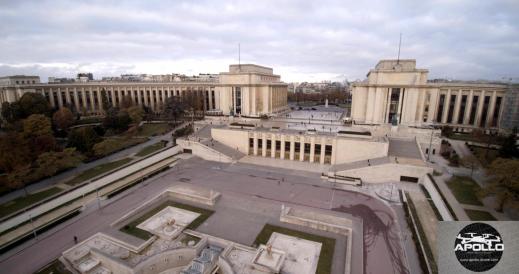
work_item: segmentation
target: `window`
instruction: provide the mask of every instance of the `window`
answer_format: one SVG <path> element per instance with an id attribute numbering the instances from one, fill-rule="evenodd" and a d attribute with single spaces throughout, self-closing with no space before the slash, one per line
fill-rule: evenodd
<path id="1" fill-rule="evenodd" d="M 479 96 L 473 96 L 472 104 L 471 106 L 469 118 L 469 124 L 473 125 L 475 122 L 475 114 L 476 116 L 478 102 Z"/>
<path id="2" fill-rule="evenodd" d="M 446 95 L 442 94 L 441 94 L 439 99 L 438 110 L 436 120 L 439 123 L 443 122 L 442 121 L 442 116 L 444 108 L 445 100 Z"/>
<path id="3" fill-rule="evenodd" d="M 488 116 L 489 104 L 490 100 L 490 96 L 485 96 L 483 102 L 483 106 L 481 118 L 480 122 L 480 126 L 483 127 L 486 125 L 486 121 Z"/>
<path id="4" fill-rule="evenodd" d="M 448 111 L 447 123 L 452 123 L 453 121 L 452 122 L 454 111 L 454 109 L 457 95 L 451 95 L 450 98 L 449 106 Z"/>
<path id="5" fill-rule="evenodd" d="M 492 127 L 496 127 L 498 124 L 498 120 L 501 107 L 502 99 L 502 97 L 496 97 L 496 101 L 494 111 L 492 118 L 491 125 Z"/>
<path id="6" fill-rule="evenodd" d="M 466 108 L 467 99 L 467 95 L 462 95 L 461 99 L 460 108 L 458 119 L 458 124 L 463 124 L 465 110 Z"/>

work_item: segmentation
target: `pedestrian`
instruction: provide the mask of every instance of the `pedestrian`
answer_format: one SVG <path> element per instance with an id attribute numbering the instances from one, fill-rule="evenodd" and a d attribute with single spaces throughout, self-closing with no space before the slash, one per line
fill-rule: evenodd
<path id="1" fill-rule="evenodd" d="M 77 244 L 78 243 L 78 239 L 77 236 L 74 236 L 73 239 L 74 239 L 74 243 Z"/>

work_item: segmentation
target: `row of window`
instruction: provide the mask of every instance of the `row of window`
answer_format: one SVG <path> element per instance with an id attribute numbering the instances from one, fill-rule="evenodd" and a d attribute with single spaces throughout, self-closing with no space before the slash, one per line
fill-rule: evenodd
<path id="1" fill-rule="evenodd" d="M 258 155 L 263 155 L 263 150 L 265 150 L 267 157 L 270 157 L 273 149 L 275 149 L 275 158 L 281 158 L 281 152 L 282 142 L 279 140 L 275 140 L 274 142 L 270 139 L 266 139 L 266 147 L 263 147 L 263 139 L 258 137 L 257 141 L 257 145 Z M 299 161 L 301 153 L 304 154 L 303 161 L 310 161 L 311 143 L 299 142 L 294 142 L 294 159 Z M 331 159 L 333 146 L 331 145 L 324 145 L 324 164 L 331 164 Z M 323 149 L 323 144 L 314 144 L 314 162 L 320 163 L 321 150 Z M 284 143 L 284 158 L 289 160 L 291 142 L 286 140 Z M 249 155 L 254 155 L 254 138 L 249 138 Z"/>
<path id="2" fill-rule="evenodd" d="M 163 101 L 163 98 L 161 90 L 153 90 L 150 94 L 150 90 L 146 90 L 147 99 L 144 95 L 144 90 L 135 91 L 127 90 L 120 90 L 122 96 L 120 99 L 118 90 L 114 90 L 114 99 L 110 91 L 106 91 L 107 98 L 111 104 L 117 105 L 121 103 L 124 96 L 132 96 L 134 101 L 136 104 L 151 105 L 151 102 L 155 103 Z M 91 101 L 90 90 L 85 90 L 83 99 L 83 93 L 78 90 L 77 95 L 78 101 L 78 105 L 83 106 L 84 100 L 88 110 L 91 106 Z M 67 99 L 65 91 L 60 91 L 62 104 L 66 104 L 70 103 L 73 107 L 75 104 L 75 98 L 74 91 L 69 91 L 69 96 Z M 48 101 L 53 102 L 57 105 L 59 101 L 58 94 L 57 92 L 44 91 L 44 94 Z M 208 108 L 212 102 L 212 107 L 215 108 L 215 91 L 211 89 L 211 101 L 209 101 L 209 90 L 205 90 L 205 94 L 207 106 Z M 165 90 L 166 94 L 166 97 L 177 96 L 185 96 L 186 90 L 181 91 L 176 89 L 176 95 L 174 90 Z M 94 103 L 98 101 L 98 92 L 92 91 Z M 197 92 L 201 92 L 201 90 L 194 90 Z M 91 109 L 95 111 L 95 108 Z"/>
<path id="3" fill-rule="evenodd" d="M 462 95 L 459 108 L 459 114 L 456 121 L 454 121 L 455 106 L 457 97 L 455 94 L 450 95 L 449 105 L 446 106 L 447 95 L 441 93 L 439 100 L 438 111 L 436 117 L 436 122 L 441 123 L 443 122 L 443 114 L 445 109 L 447 108 L 447 115 L 445 123 L 463 124 L 464 118 L 468 110 L 468 124 L 482 127 L 485 127 L 488 115 L 491 115 L 489 126 L 493 127 L 497 126 L 500 111 L 502 103 L 502 97 L 496 97 L 495 105 L 493 113 L 489 113 L 490 107 L 491 96 L 484 96 L 482 103 L 482 107 L 481 118 L 478 125 L 476 123 L 476 117 L 480 96 L 475 94 L 472 98 L 471 108 L 468 108 L 469 99 L 468 95 Z"/>

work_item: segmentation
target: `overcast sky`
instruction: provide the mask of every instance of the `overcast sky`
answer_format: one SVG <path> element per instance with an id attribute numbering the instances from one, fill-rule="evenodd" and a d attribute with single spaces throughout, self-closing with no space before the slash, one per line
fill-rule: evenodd
<path id="1" fill-rule="evenodd" d="M 430 69 L 430 78 L 479 79 L 499 80 L 505 77 L 519 77 L 519 1 L 471 0 L 347 1 L 343 0 L 331 1 L 316 0 L 308 1 L 226 1 L 178 1 L 119 1 L 14 1 L 0 0 L 0 75 L 25 74 L 41 76 L 45 82 L 48 76 L 72 77 L 78 72 L 93 72 L 95 78 L 126 73 L 150 73 L 155 74 L 178 73 L 193 74 L 226 72 L 229 64 L 238 62 L 238 43 L 241 43 L 241 63 L 254 63 L 271 67 L 286 81 L 352 80 L 365 78 L 366 73 L 381 59 L 397 58 L 399 33 L 403 33 L 401 57 L 416 59 L 418 67 Z"/>

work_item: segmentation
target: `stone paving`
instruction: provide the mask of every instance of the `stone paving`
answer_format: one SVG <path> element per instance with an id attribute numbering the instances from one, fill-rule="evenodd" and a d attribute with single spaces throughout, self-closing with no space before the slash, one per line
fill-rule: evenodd
<path id="1" fill-rule="evenodd" d="M 363 235 L 354 236 L 352 245 L 365 244 L 365 254 L 360 254 L 364 259 L 360 261 L 359 254 L 352 254 L 352 273 L 363 273 L 356 262 L 364 261 L 365 273 L 418 273 L 419 269 L 414 249 L 408 242 L 403 245 L 401 237 L 410 233 L 401 216 L 401 207 L 389 205 L 375 198 L 354 192 L 333 190 L 325 186 L 318 174 L 312 175 L 306 172 L 254 166 L 247 164 L 224 164 L 204 161 L 194 157 L 183 161 L 173 168 L 109 200 L 103 202 L 100 210 L 93 206 L 87 206 L 87 210 L 74 219 L 61 225 L 42 235 L 36 240 L 32 240 L 9 252 L 0 256 L 0 269 L 6 273 L 31 273 L 58 256 L 64 250 L 73 245 L 73 235 L 83 240 L 99 231 L 106 230 L 112 223 L 130 210 L 160 193 L 183 178 L 192 184 L 217 190 L 231 200 L 222 199 L 217 205 L 233 207 L 237 215 L 240 209 L 244 212 L 236 216 L 221 216 L 235 222 L 235 228 L 231 230 L 213 220 L 215 214 L 199 227 L 200 231 L 204 230 L 221 235 L 237 234 L 242 223 L 244 230 L 251 226 L 247 224 L 256 220 L 252 219 L 239 218 L 246 214 L 272 221 L 274 225 L 279 225 L 279 220 L 275 222 L 274 215 L 278 217 L 282 205 L 305 207 L 329 212 L 332 207 L 337 214 L 344 212 L 363 219 L 364 232 L 363 243 L 356 242 L 354 238 Z M 332 273 L 340 273 L 344 268 L 345 248 L 346 240 L 344 236 L 283 224 L 288 228 L 311 232 L 315 234 L 335 238 L 337 242 L 334 257 L 340 264 L 333 263 Z M 248 244 L 253 240 L 255 231 L 234 236 L 238 240 Z M 245 200 L 246 203 L 236 203 L 234 199 Z"/>

